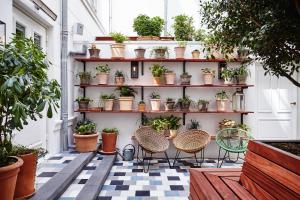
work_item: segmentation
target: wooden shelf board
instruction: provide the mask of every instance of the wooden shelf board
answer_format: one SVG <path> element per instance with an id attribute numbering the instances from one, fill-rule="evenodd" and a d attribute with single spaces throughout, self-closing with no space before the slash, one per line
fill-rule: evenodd
<path id="1" fill-rule="evenodd" d="M 218 84 L 212 85 L 205 85 L 201 84 L 203 85 L 125 85 L 123 86 L 136 87 L 134 88 L 140 87 L 153 88 L 172 87 L 176 88 L 181 87 L 201 88 L 245 88 L 252 87 L 255 85 L 248 85 L 242 84 L 244 85 L 239 85 L 235 84 L 231 85 Z M 119 87 L 119 85 L 110 84 L 106 85 L 93 84 L 85 85 L 75 84 L 75 86 L 82 87 Z"/>
<path id="2" fill-rule="evenodd" d="M 128 36 L 129 41 L 173 41 L 174 39 L 174 37 L 160 37 L 159 36 L 160 40 L 138 40 L 138 36 Z M 113 41 L 112 37 L 110 36 L 98 36 L 94 39 L 97 41 Z"/>

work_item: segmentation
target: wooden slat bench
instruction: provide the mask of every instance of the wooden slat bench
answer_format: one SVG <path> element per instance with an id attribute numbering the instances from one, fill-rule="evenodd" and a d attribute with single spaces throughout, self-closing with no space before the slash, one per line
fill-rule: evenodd
<path id="1" fill-rule="evenodd" d="M 248 150 L 245 157 L 245 162 L 242 168 L 220 169 L 190 169 L 190 200 L 229 200 L 242 199 L 249 200 L 253 199 L 270 200 L 274 199 L 285 200 L 293 200 L 300 199 L 300 161 L 299 157 L 269 146 L 257 141 L 249 141 Z"/>

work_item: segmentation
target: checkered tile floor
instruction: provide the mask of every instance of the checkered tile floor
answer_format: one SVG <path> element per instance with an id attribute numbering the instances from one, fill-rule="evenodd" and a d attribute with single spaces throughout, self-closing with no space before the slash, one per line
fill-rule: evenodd
<path id="1" fill-rule="evenodd" d="M 182 161 L 178 163 L 176 168 L 170 169 L 166 161 L 158 160 L 152 160 L 149 173 L 143 173 L 143 167 L 136 162 L 138 161 L 131 161 L 127 162 L 123 161 L 116 161 L 99 195 L 98 200 L 166 200 L 170 199 L 174 200 L 178 199 L 183 200 L 188 199 L 189 189 L 189 176 L 188 169 L 193 166 L 193 161 Z M 53 176 L 60 170 L 78 154 L 72 154 L 63 153 L 49 159 L 42 163 L 38 171 L 36 180 L 38 188 Z M 102 159 L 102 155 L 97 155 L 84 169 L 64 193 L 59 200 L 73 200 L 75 198 L 98 165 Z M 216 167 L 216 160 L 205 160 L 201 167 Z M 241 167 L 241 163 L 225 162 L 222 167 Z"/>

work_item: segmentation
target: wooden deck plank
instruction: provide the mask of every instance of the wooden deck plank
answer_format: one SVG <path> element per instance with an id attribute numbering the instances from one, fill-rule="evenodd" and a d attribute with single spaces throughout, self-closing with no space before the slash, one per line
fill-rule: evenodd
<path id="1" fill-rule="evenodd" d="M 240 177 L 241 173 L 242 172 L 206 172 L 211 174 L 212 174 L 212 175 L 225 177 L 229 176 L 236 177 Z"/>
<path id="2" fill-rule="evenodd" d="M 194 168 L 190 170 L 196 171 L 203 172 L 241 172 L 242 170 L 242 168 Z"/>
<path id="3" fill-rule="evenodd" d="M 230 177 L 222 177 L 222 179 L 233 192 L 242 200 L 255 200 L 255 199 L 252 195 L 252 194 L 247 191 L 238 181 L 230 179 L 232 178 Z M 235 176 L 234 178 L 236 178 Z"/>

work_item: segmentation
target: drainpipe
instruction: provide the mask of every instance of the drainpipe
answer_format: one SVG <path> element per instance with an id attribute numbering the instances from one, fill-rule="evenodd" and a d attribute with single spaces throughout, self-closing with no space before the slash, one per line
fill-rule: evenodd
<path id="1" fill-rule="evenodd" d="M 164 36 L 168 36 L 168 0 L 164 0 L 164 22 L 165 20 L 164 29 Z"/>
<path id="2" fill-rule="evenodd" d="M 109 33 L 113 32 L 112 31 L 112 0 L 109 0 Z"/>
<path id="3" fill-rule="evenodd" d="M 67 86 L 68 80 L 67 68 L 68 50 L 68 0 L 62 0 L 62 7 L 61 14 L 62 12 L 61 31 L 61 85 L 62 89 L 61 108 L 62 132 L 61 133 L 61 147 L 64 151 L 67 150 L 68 138 L 68 84 Z"/>

